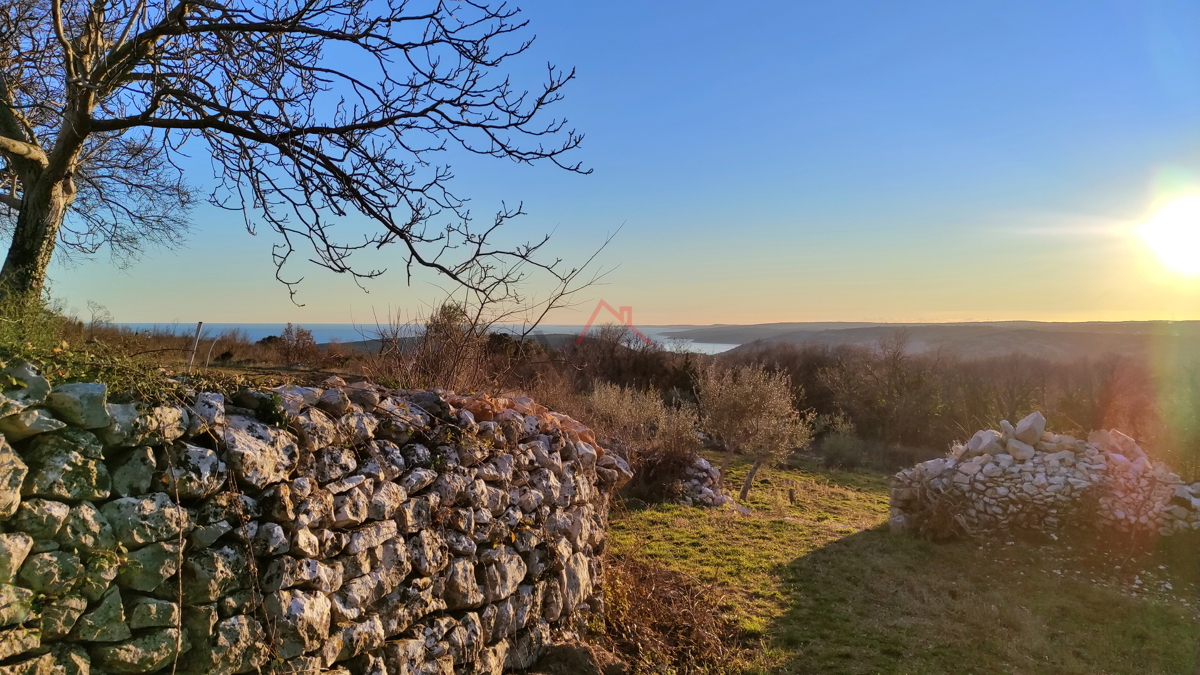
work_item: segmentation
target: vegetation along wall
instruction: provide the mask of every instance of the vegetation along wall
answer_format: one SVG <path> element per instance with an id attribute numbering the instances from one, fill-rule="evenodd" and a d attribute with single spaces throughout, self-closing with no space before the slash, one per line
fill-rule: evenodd
<path id="1" fill-rule="evenodd" d="M 600 553 L 604 545 L 608 494 L 631 477 L 623 460 L 598 448 L 589 430 L 526 399 L 463 398 L 444 392 L 393 390 L 331 378 L 321 389 L 292 386 L 234 394 L 194 393 L 186 405 L 157 407 L 107 403 L 105 385 L 91 382 L 51 385 L 28 364 L 9 365 L 0 411 L 0 602 L 0 674 L 179 673 L 303 672 L 402 673 L 495 673 L 532 664 L 546 643 L 570 637 L 599 605 Z"/>

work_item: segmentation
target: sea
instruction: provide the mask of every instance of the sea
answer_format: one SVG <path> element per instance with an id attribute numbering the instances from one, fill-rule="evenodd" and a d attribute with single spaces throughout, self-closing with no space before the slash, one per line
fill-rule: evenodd
<path id="1" fill-rule="evenodd" d="M 671 351 L 710 354 L 716 354 L 735 348 L 738 344 L 696 342 L 668 337 L 666 333 L 702 327 L 690 325 L 636 326 L 642 334 Z M 354 342 L 373 339 L 376 335 L 376 326 L 365 324 L 296 324 L 310 331 L 317 343 L 342 342 Z M 215 336 L 237 329 L 251 342 L 282 333 L 286 325 L 282 323 L 204 323 L 201 329 L 202 336 Z M 196 329 L 196 323 L 169 323 L 122 323 L 116 324 L 135 331 L 150 330 L 191 336 Z M 584 329 L 583 325 L 540 325 L 533 331 L 531 336 L 560 334 L 579 335 Z M 520 327 L 499 325 L 496 329 L 511 332 L 520 332 Z"/>

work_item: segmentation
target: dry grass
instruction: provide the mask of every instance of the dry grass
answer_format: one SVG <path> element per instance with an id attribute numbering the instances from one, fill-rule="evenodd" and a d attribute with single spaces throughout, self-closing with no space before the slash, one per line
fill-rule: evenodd
<path id="1" fill-rule="evenodd" d="M 605 557 L 606 644 L 640 672 L 686 675 L 701 673 L 734 673 L 743 670 L 750 652 L 743 644 L 738 626 L 727 619 L 721 609 L 722 591 L 713 584 L 702 584 L 687 575 L 632 555 L 614 554 Z"/>

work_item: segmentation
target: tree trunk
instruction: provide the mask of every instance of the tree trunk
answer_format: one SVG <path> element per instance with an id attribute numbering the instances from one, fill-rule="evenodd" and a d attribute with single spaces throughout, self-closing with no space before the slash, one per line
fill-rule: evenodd
<path id="1" fill-rule="evenodd" d="M 746 500 L 756 475 L 765 462 L 765 459 L 760 458 L 755 461 L 750 470 L 743 484 L 739 497 L 740 500 Z"/>
<path id="2" fill-rule="evenodd" d="M 29 295 L 40 296 L 46 279 L 46 272 L 56 246 L 59 230 L 66 212 L 73 198 L 68 179 L 54 182 L 40 180 L 25 191 L 8 253 L 0 273 L 0 299 Z"/>

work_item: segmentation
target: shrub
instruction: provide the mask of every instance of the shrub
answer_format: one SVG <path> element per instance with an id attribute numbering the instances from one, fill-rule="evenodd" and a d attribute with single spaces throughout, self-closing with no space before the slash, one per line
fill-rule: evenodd
<path id="1" fill-rule="evenodd" d="M 718 675 L 743 672 L 748 652 L 741 640 L 741 632 L 722 609 L 719 591 L 715 585 L 703 585 L 686 575 L 633 556 L 609 554 L 605 560 L 605 577 L 606 637 L 613 650 L 619 652 L 635 667 L 635 672 Z"/>
<path id="2" fill-rule="evenodd" d="M 833 469 L 854 470 L 868 463 L 867 450 L 865 442 L 850 433 L 840 432 L 833 432 L 824 439 L 821 444 L 822 463 L 827 468 Z"/>

